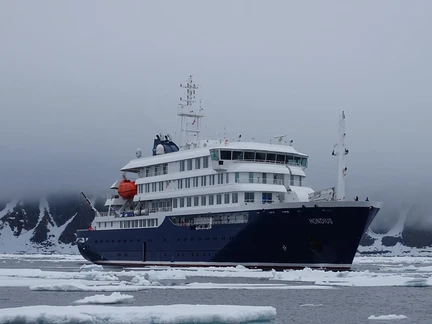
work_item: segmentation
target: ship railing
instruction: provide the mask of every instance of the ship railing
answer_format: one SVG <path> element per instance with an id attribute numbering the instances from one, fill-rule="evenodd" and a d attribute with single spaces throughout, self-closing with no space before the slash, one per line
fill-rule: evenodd
<path id="1" fill-rule="evenodd" d="M 277 161 L 256 160 L 257 159 L 240 159 L 238 160 L 231 160 L 231 161 L 239 163 L 245 163 L 243 162 L 250 163 L 256 163 L 275 164 L 282 165 L 297 166 L 303 168 L 307 168 L 299 162 L 291 161 L 287 162 Z"/>
<path id="2" fill-rule="evenodd" d="M 237 183 L 246 183 L 265 184 L 269 184 L 284 185 L 284 180 L 280 179 L 268 179 L 260 177 L 256 177 L 258 178 L 237 179 L 234 181 Z"/>
<path id="3" fill-rule="evenodd" d="M 116 217 L 118 216 L 115 212 L 111 211 L 109 212 L 99 212 L 100 216 L 104 217 L 108 216 L 112 216 Z"/>
<path id="4" fill-rule="evenodd" d="M 144 178 L 156 176 L 168 174 L 168 172 L 167 168 L 161 170 L 156 172 L 152 172 L 140 171 L 139 173 L 140 177 L 142 177 Z"/>
<path id="5" fill-rule="evenodd" d="M 123 199 L 117 194 L 108 194 L 107 197 L 107 199 Z"/>
<path id="6" fill-rule="evenodd" d="M 172 207 L 168 206 L 164 207 L 151 208 L 149 211 L 151 213 L 164 212 L 168 212 L 172 211 Z"/>

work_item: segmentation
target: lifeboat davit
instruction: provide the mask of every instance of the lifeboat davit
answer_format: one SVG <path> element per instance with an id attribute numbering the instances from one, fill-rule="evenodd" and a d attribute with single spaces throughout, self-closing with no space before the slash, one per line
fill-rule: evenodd
<path id="1" fill-rule="evenodd" d="M 132 199 L 137 193 L 137 188 L 136 184 L 133 181 L 127 180 L 126 179 L 121 181 L 119 186 L 118 189 L 118 194 L 124 199 Z"/>

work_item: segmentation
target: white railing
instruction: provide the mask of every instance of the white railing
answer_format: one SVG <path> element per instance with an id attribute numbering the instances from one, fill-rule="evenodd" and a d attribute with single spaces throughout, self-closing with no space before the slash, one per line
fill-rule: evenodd
<path id="1" fill-rule="evenodd" d="M 245 178 L 240 179 L 240 178 L 235 181 L 237 183 L 250 183 L 269 184 L 284 185 L 284 180 L 280 179 L 273 179 L 258 177 L 256 178 L 249 178 L 245 179 Z"/>
<path id="2" fill-rule="evenodd" d="M 250 163 L 259 163 L 274 164 L 285 165 L 296 166 L 304 168 L 306 168 L 306 166 L 300 165 L 302 164 L 294 161 L 285 162 L 277 161 L 276 161 L 254 160 L 256 159 L 241 159 L 237 160 L 227 160 L 230 161 L 241 163 L 243 162 Z"/>
<path id="3" fill-rule="evenodd" d="M 100 216 L 104 217 L 108 216 L 112 216 L 116 217 L 118 216 L 115 212 L 111 211 L 109 212 L 99 212 Z"/>

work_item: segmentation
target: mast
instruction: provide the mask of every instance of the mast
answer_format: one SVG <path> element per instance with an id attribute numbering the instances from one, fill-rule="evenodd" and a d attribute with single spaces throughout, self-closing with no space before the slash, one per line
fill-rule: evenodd
<path id="1" fill-rule="evenodd" d="M 200 140 L 200 130 L 201 118 L 204 117 L 202 110 L 201 103 L 197 113 L 194 107 L 196 90 L 198 89 L 198 86 L 194 83 L 192 79 L 192 74 L 190 76 L 185 84 L 180 84 L 180 87 L 186 89 L 186 98 L 180 97 L 179 110 L 178 114 L 181 118 L 181 136 L 180 143 L 181 147 L 185 147 L 192 142 Z"/>
<path id="2" fill-rule="evenodd" d="M 337 182 L 335 200 L 345 200 L 345 180 L 347 168 L 345 164 L 345 156 L 349 153 L 348 149 L 346 149 L 345 144 L 345 135 L 346 137 L 345 128 L 345 114 L 343 110 L 339 122 L 338 143 L 334 147 L 332 154 L 333 156 L 337 156 L 338 160 L 338 165 Z"/>

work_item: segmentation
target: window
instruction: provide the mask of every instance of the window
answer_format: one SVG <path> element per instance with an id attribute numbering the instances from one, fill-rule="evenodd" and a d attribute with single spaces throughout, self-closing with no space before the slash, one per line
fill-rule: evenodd
<path id="1" fill-rule="evenodd" d="M 147 194 L 150 190 L 150 184 L 145 184 L 145 191 Z"/>
<path id="2" fill-rule="evenodd" d="M 210 150 L 210 154 L 212 161 L 218 161 L 219 159 L 219 155 L 218 150 Z"/>
<path id="3" fill-rule="evenodd" d="M 200 158 L 196 158 L 195 161 L 195 169 L 200 169 Z"/>
<path id="4" fill-rule="evenodd" d="M 198 187 L 198 177 L 194 177 L 193 180 L 193 187 Z"/>
<path id="5" fill-rule="evenodd" d="M 255 160 L 259 162 L 264 162 L 266 158 L 266 153 L 264 152 L 256 152 Z"/>
<path id="6" fill-rule="evenodd" d="M 210 175 L 209 178 L 209 185 L 214 185 L 215 183 L 215 175 Z"/>
<path id="7" fill-rule="evenodd" d="M 245 192 L 244 195 L 244 201 L 247 202 L 254 202 L 254 192 Z"/>
<path id="8" fill-rule="evenodd" d="M 185 181 L 185 188 L 190 188 L 190 178 L 186 178 Z"/>
<path id="9" fill-rule="evenodd" d="M 229 183 L 229 173 L 226 173 L 226 183 Z"/>
<path id="10" fill-rule="evenodd" d="M 241 151 L 233 151 L 232 154 L 232 160 L 243 160 L 243 152 Z"/>
<path id="11" fill-rule="evenodd" d="M 204 206 L 206 205 L 206 196 L 204 195 L 202 196 L 201 197 L 201 205 Z"/>
<path id="12" fill-rule="evenodd" d="M 223 184 L 223 174 L 218 174 L 218 184 Z"/>
<path id="13" fill-rule="evenodd" d="M 163 191 L 163 182 L 159 182 L 159 191 Z"/>
<path id="14" fill-rule="evenodd" d="M 301 160 L 301 166 L 306 168 L 307 166 L 307 158 L 303 157 Z"/>
<path id="15" fill-rule="evenodd" d="M 218 204 L 222 204 L 222 195 L 221 194 L 217 194 L 216 197 L 217 199 L 216 203 Z"/>
<path id="16" fill-rule="evenodd" d="M 293 186 L 294 184 L 294 177 L 292 174 L 290 177 L 290 185 Z"/>
<path id="17" fill-rule="evenodd" d="M 220 155 L 221 153 L 221 159 L 224 160 L 231 160 L 231 151 L 221 150 Z"/>
<path id="18" fill-rule="evenodd" d="M 208 168 L 209 164 L 208 156 L 204 156 L 206 157 L 203 157 L 203 168 Z"/>
<path id="19" fill-rule="evenodd" d="M 209 205 L 214 205 L 214 195 L 209 195 Z"/>
<path id="20" fill-rule="evenodd" d="M 199 206 L 199 197 L 197 196 L 195 197 L 194 198 L 194 206 Z"/>
<path id="21" fill-rule="evenodd" d="M 181 161 L 180 162 L 180 171 L 185 171 L 185 161 L 183 160 Z"/>
<path id="22" fill-rule="evenodd" d="M 266 162 L 268 162 L 275 163 L 276 159 L 276 154 L 274 153 L 267 153 L 266 158 Z"/>
<path id="23" fill-rule="evenodd" d="M 238 183 L 239 181 L 239 172 L 235 172 L 235 183 Z"/>
<path id="24" fill-rule="evenodd" d="M 187 162 L 187 170 L 192 170 L 192 159 L 188 159 Z"/>
<path id="25" fill-rule="evenodd" d="M 180 198 L 180 207 L 184 207 L 184 198 Z"/>
<path id="26" fill-rule="evenodd" d="M 140 220 L 139 223 L 139 227 L 143 227 L 143 220 Z"/>
<path id="27" fill-rule="evenodd" d="M 192 203 L 191 197 L 187 197 L 187 207 L 191 207 L 191 201 Z"/>
<path id="28" fill-rule="evenodd" d="M 154 174 L 154 175 L 158 175 L 158 166 L 154 166 L 154 171 L 155 169 Z"/>
<path id="29" fill-rule="evenodd" d="M 299 186 L 302 186 L 302 178 L 304 177 L 300 176 L 299 177 Z"/>
<path id="30" fill-rule="evenodd" d="M 245 151 L 244 154 L 244 160 L 247 161 L 254 161 L 255 159 L 255 152 L 247 151 Z"/>
<path id="31" fill-rule="evenodd" d="M 267 193 L 263 192 L 262 195 L 262 202 L 263 204 L 267 203 L 271 203 L 272 201 L 272 193 Z"/>
<path id="32" fill-rule="evenodd" d="M 156 192 L 156 183 L 152 183 L 152 192 Z"/>
<path id="33" fill-rule="evenodd" d="M 253 183 L 254 181 L 254 173 L 253 172 L 249 172 L 249 183 Z"/>
<path id="34" fill-rule="evenodd" d="M 232 193 L 232 203 L 238 203 L 238 193 Z"/>
<path id="35" fill-rule="evenodd" d="M 178 189 L 182 189 L 183 187 L 183 183 L 182 179 L 179 179 L 178 182 Z"/>
<path id="36" fill-rule="evenodd" d="M 173 201 L 173 208 L 177 208 L 177 198 L 174 198 Z"/>
<path id="37" fill-rule="evenodd" d="M 206 186 L 206 176 L 202 176 L 201 179 L 201 186 Z"/>
<path id="38" fill-rule="evenodd" d="M 285 162 L 285 154 L 277 154 L 276 161 L 277 163 L 281 163 L 284 164 Z"/>
<path id="39" fill-rule="evenodd" d="M 148 177 L 149 175 L 149 168 L 147 168 L 149 167 L 145 168 L 145 176 Z"/>
<path id="40" fill-rule="evenodd" d="M 163 174 L 167 174 L 168 172 L 167 168 L 167 164 L 163 164 Z"/>
<path id="41" fill-rule="evenodd" d="M 264 184 L 267 183 L 267 175 L 268 174 L 264 173 L 262 175 L 262 181 Z"/>
<path id="42" fill-rule="evenodd" d="M 123 228 L 123 221 L 120 221 L 120 228 Z"/>
<path id="43" fill-rule="evenodd" d="M 228 193 L 224 194 L 224 202 L 225 204 L 229 204 L 230 202 L 230 195 L 231 194 Z"/>

